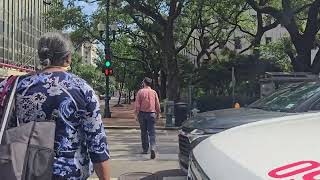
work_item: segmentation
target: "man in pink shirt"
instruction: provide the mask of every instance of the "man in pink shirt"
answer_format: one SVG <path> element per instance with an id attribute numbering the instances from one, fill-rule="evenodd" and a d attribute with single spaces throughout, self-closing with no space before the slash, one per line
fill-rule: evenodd
<path id="1" fill-rule="evenodd" d="M 148 154 L 149 147 L 150 147 L 151 153 L 151 159 L 155 159 L 156 155 L 155 153 L 156 143 L 155 124 L 157 119 L 159 119 L 160 113 L 160 105 L 158 96 L 156 92 L 151 88 L 152 82 L 153 81 L 149 78 L 145 78 L 143 81 L 143 88 L 139 90 L 136 97 L 135 108 L 137 118 L 135 118 L 139 121 L 141 130 L 141 137 L 143 152 L 143 154 Z"/>

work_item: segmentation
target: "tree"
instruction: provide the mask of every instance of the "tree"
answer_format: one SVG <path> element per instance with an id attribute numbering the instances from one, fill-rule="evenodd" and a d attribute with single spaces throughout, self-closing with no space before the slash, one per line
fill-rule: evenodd
<path id="1" fill-rule="evenodd" d="M 178 67 L 178 61 L 177 57 L 180 51 L 185 48 L 193 32 L 197 27 L 197 23 L 200 15 L 199 10 L 203 3 L 203 1 L 174 0 L 166 1 L 161 0 L 149 1 L 125 0 L 128 4 L 125 8 L 126 11 L 140 28 L 144 31 L 151 34 L 150 38 L 155 39 L 153 40 L 161 49 L 161 53 L 163 57 L 163 62 L 164 64 L 163 69 L 167 78 L 167 95 L 169 100 L 177 100 L 179 97 L 180 81 L 180 75 Z M 188 17 L 184 20 L 189 22 L 188 32 L 185 33 L 185 38 L 177 40 L 175 35 L 178 19 Z M 191 9 L 193 9 L 193 16 L 185 14 Z"/>
<path id="2" fill-rule="evenodd" d="M 260 56 L 260 58 L 265 60 L 274 62 L 280 66 L 283 71 L 289 72 L 293 70 L 292 65 L 291 67 L 290 59 L 288 55 L 289 54 L 293 54 L 294 50 L 294 48 L 290 39 L 291 38 L 283 38 L 279 40 L 280 41 L 270 43 L 270 44 L 261 45 L 259 48 Z"/>
<path id="3" fill-rule="evenodd" d="M 110 11 L 111 22 L 116 23 L 119 29 L 115 42 L 111 44 L 112 48 L 112 54 L 114 70 L 115 74 L 121 73 L 122 69 L 120 67 L 123 62 L 128 63 L 129 64 L 134 76 L 140 77 L 138 84 L 140 84 L 143 76 L 147 76 L 152 77 L 155 81 L 156 88 L 159 89 L 157 79 L 158 81 L 158 73 L 160 70 L 161 59 L 159 54 L 160 50 L 151 40 L 148 34 L 137 28 L 135 23 L 129 15 L 121 10 L 121 8 L 111 8 Z M 53 28 L 61 30 L 68 30 L 71 38 L 76 47 L 79 47 L 84 42 L 99 42 L 102 46 L 104 42 L 97 31 L 97 24 L 104 21 L 106 17 L 104 6 L 105 1 L 99 1 L 97 10 L 91 15 L 87 15 L 82 12 L 80 7 L 76 6 L 76 2 L 80 2 L 82 0 L 68 0 L 68 6 L 65 6 L 61 3 L 54 7 L 48 12 L 47 17 L 52 27 Z M 98 67 L 104 67 L 103 60 L 98 63 Z M 116 77 L 117 81 L 122 82 L 122 78 Z M 96 1 L 85 1 L 89 4 Z M 100 55 L 103 56 L 103 50 L 100 50 Z M 144 72 L 141 78 L 142 69 Z M 129 83 L 133 82 L 124 82 Z"/>
<path id="4" fill-rule="evenodd" d="M 291 59 L 294 71 L 311 71 L 315 73 L 320 73 L 320 68 L 319 64 L 320 62 L 320 52 L 319 50 L 315 60 L 311 65 L 311 51 L 317 44 L 317 34 L 320 29 L 320 19 L 319 15 L 320 5 L 320 0 L 280 0 L 282 1 L 274 0 L 269 1 L 263 0 L 259 0 L 258 2 L 254 0 L 245 0 L 256 12 L 263 14 L 270 15 L 282 24 L 286 28 L 290 35 L 291 39 L 296 51 L 296 54 L 288 54 Z"/>

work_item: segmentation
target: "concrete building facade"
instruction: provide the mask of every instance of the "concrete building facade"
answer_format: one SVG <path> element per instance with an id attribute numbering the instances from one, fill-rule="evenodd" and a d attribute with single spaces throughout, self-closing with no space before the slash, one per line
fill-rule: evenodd
<path id="1" fill-rule="evenodd" d="M 84 64 L 96 66 L 96 61 L 98 57 L 98 50 L 97 43 L 93 42 L 94 43 L 88 42 L 86 42 L 81 45 L 82 46 L 78 49 L 78 53 L 82 58 Z"/>
<path id="2" fill-rule="evenodd" d="M 219 54 L 220 53 L 222 49 L 227 48 L 237 53 L 241 52 L 249 46 L 250 46 L 249 35 L 243 32 L 238 29 L 236 29 L 232 34 L 225 46 L 219 48 L 215 50 L 215 53 Z M 191 62 L 195 64 L 196 66 L 196 61 L 198 53 L 202 50 L 201 49 L 199 38 L 200 34 L 197 30 L 193 33 L 193 37 L 189 39 L 189 45 L 180 53 L 183 55 L 189 58 Z M 278 41 L 281 39 L 285 37 L 289 37 L 290 36 L 288 32 L 282 25 L 278 25 L 277 27 L 266 32 L 265 33 L 261 41 L 261 44 L 267 44 Z M 312 51 L 312 57 L 310 61 L 312 62 L 316 54 L 319 49 L 315 49 L 313 50 Z M 255 11 L 250 11 L 248 12 L 251 16 L 256 18 Z M 253 53 L 253 49 L 251 49 L 242 54 L 246 54 L 248 55 Z M 208 58 L 205 54 L 201 59 L 201 61 L 202 61 L 207 58 Z M 271 18 L 269 22 L 264 22 L 267 23 L 272 23 L 275 21 Z M 217 47 L 217 44 L 213 45 Z"/>
<path id="3" fill-rule="evenodd" d="M 39 39 L 42 34 L 48 31 L 48 28 L 44 14 L 46 13 L 52 4 L 50 0 L 0 0 L 0 67 L 3 68 L 19 69 L 20 71 L 29 70 L 34 70 L 37 66 L 37 43 Z"/>

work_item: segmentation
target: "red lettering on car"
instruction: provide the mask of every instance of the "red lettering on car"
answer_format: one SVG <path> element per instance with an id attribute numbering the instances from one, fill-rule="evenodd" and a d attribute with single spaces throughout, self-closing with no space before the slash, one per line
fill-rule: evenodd
<path id="1" fill-rule="evenodd" d="M 304 173 L 306 172 L 317 168 L 320 167 L 320 163 L 313 161 L 301 161 L 297 162 L 280 167 L 277 168 L 270 171 L 268 174 L 271 177 L 279 179 L 292 177 L 293 176 Z M 303 180 L 315 180 L 314 177 L 318 175 L 320 175 L 320 169 L 319 171 L 315 171 L 307 174 L 303 176 Z M 294 170 L 289 172 L 284 173 L 280 173 L 282 172 L 301 165 L 309 165 L 309 166 Z"/>

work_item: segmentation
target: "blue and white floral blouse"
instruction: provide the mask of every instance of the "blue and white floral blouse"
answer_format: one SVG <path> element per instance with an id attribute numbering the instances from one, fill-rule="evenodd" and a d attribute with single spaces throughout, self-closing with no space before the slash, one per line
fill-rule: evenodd
<path id="1" fill-rule="evenodd" d="M 51 73 L 41 73 L 19 79 L 17 90 L 16 115 L 20 123 L 28 122 L 34 120 L 46 120 L 50 118 L 52 114 L 60 114 L 56 119 L 57 127 L 56 126 L 55 146 L 56 155 L 53 169 L 54 175 L 61 176 L 69 180 L 80 180 L 87 179 L 93 172 L 92 162 L 97 163 L 102 162 L 109 159 L 109 154 L 105 131 L 102 123 L 98 98 L 92 88 L 83 80 L 72 74 L 65 72 L 55 72 Z M 6 81 L 0 83 L 0 92 L 1 92 Z"/>

